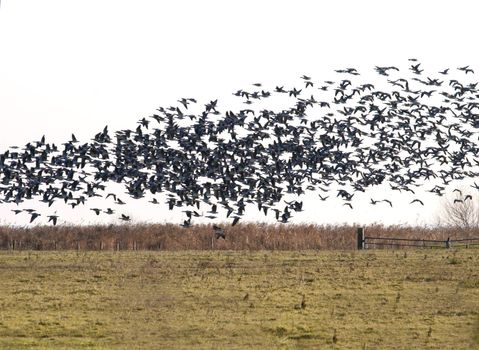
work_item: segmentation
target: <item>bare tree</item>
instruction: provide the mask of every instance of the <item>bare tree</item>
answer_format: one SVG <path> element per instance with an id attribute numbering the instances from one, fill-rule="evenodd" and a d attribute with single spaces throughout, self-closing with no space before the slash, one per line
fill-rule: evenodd
<path id="1" fill-rule="evenodd" d="M 455 189 L 453 197 L 447 197 L 443 203 L 440 218 L 440 222 L 448 226 L 464 228 L 474 228 L 479 227 L 479 205 L 477 197 L 465 192 L 467 190 L 459 189 Z"/>

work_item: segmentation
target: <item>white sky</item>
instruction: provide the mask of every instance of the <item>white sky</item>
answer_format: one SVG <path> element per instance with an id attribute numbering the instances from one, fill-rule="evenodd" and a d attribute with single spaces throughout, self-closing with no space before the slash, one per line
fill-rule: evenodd
<path id="1" fill-rule="evenodd" d="M 479 47 L 477 43 L 479 5 L 474 1 L 410 1 L 390 2 L 390 7 L 383 1 L 240 1 L 66 0 L 2 0 L 0 10 L 0 152 L 12 145 L 22 145 L 46 135 L 48 142 L 65 142 L 73 131 L 81 141 L 86 142 L 107 124 L 111 130 L 136 127 L 136 120 L 153 113 L 156 107 L 173 105 L 180 97 L 196 97 L 202 104 L 217 98 L 226 100 L 232 92 L 260 81 L 270 86 L 300 83 L 299 77 L 303 74 L 311 75 L 319 81 L 331 75 L 334 68 L 355 67 L 362 71 L 372 70 L 375 65 L 394 65 L 407 67 L 407 58 L 417 57 L 426 68 L 439 69 L 469 64 L 479 72 Z M 342 202 L 309 200 L 305 204 L 307 211 L 296 216 L 292 222 L 311 221 L 321 223 L 349 222 L 432 223 L 437 211 L 437 197 L 422 195 L 427 204 L 425 208 L 409 206 L 410 196 L 398 196 L 395 192 L 393 209 L 363 205 L 359 199 L 354 210 L 342 207 Z M 136 220 L 179 221 L 182 217 L 161 207 L 154 207 L 148 203 L 131 200 L 132 205 L 124 210 Z M 86 223 L 101 220 L 87 210 L 77 211 L 65 210 L 59 205 L 56 209 L 69 221 Z M 2 205 L 0 215 L 6 223 L 24 223 L 29 220 L 26 216 L 14 218 L 10 213 L 11 206 Z M 392 194 L 378 188 L 378 195 L 391 198 Z M 363 197 L 366 202 L 376 193 L 368 193 Z"/>

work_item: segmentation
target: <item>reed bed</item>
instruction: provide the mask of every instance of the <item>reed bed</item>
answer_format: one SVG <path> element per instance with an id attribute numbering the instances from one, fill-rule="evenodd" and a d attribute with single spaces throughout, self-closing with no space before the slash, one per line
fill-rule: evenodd
<path id="1" fill-rule="evenodd" d="M 26 227 L 0 226 L 0 249 L 33 250 L 166 250 L 170 251 L 187 250 L 307 250 L 334 249 L 345 250 L 356 249 L 357 245 L 356 225 L 318 225 L 308 224 L 292 225 L 253 223 L 245 223 L 234 226 L 223 225 L 226 235 L 225 239 L 216 239 L 212 225 L 204 224 L 185 228 L 172 224 L 141 224 L 70 226 L 46 226 Z M 377 224 L 365 227 L 367 236 L 441 240 L 479 237 L 479 228 L 464 229 L 449 227 L 441 227 L 429 228 L 421 227 L 387 226 Z"/>

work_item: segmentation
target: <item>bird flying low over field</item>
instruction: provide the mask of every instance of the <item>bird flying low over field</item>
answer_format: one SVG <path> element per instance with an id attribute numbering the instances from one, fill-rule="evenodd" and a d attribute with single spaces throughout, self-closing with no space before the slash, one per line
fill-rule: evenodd
<path id="1" fill-rule="evenodd" d="M 58 217 L 60 216 L 54 215 L 49 215 L 48 218 L 48 222 L 53 222 L 51 223 L 55 226 L 57 223 Z"/>

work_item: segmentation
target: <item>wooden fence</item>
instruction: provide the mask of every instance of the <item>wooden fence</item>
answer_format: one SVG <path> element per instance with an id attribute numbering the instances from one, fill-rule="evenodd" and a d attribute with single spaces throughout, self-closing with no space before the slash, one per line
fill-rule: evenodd
<path id="1" fill-rule="evenodd" d="M 448 249 L 454 247 L 463 247 L 467 248 L 475 246 L 479 246 L 479 237 L 475 238 L 456 239 L 452 240 L 449 237 L 445 240 L 419 239 L 387 237 L 377 237 L 365 235 L 365 228 L 357 228 L 357 247 L 359 250 L 368 249 L 372 249 L 380 247 L 398 248 L 403 247 L 430 248 L 443 248 Z"/>

